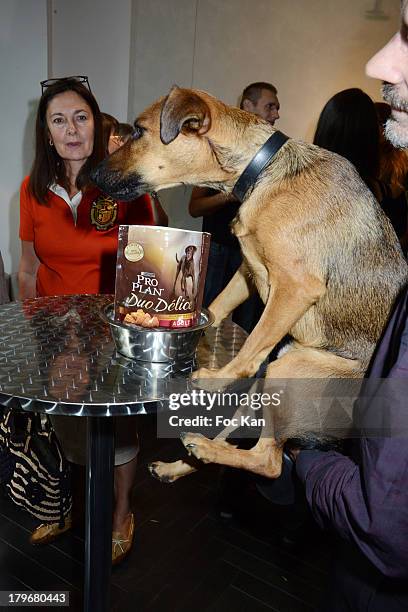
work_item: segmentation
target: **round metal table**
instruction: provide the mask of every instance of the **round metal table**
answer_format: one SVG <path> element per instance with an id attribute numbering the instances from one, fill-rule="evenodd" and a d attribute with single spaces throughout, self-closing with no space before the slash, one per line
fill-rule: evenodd
<path id="1" fill-rule="evenodd" d="M 0 403 L 19 410 L 77 417 L 88 417 L 86 501 L 84 611 L 103 612 L 109 610 L 114 451 L 114 417 L 151 413 L 166 407 L 166 390 L 171 381 L 182 379 L 189 388 L 189 375 L 198 365 L 211 368 L 221 367 L 230 361 L 239 350 L 246 338 L 246 333 L 229 320 L 217 329 L 208 329 L 200 341 L 195 360 L 163 364 L 131 361 L 117 353 L 108 326 L 100 317 L 100 309 L 112 300 L 114 296 L 90 295 L 39 298 L 6 304 L 0 307 Z"/>

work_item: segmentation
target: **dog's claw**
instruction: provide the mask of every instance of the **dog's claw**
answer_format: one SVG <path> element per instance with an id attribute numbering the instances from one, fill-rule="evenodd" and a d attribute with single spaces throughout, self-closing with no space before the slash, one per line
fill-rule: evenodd
<path id="1" fill-rule="evenodd" d="M 157 468 L 158 464 L 156 463 L 151 463 L 147 466 L 151 475 L 156 479 L 165 484 L 169 484 L 174 482 L 174 479 L 166 475 L 161 475 L 157 472 Z"/>
<path id="2" fill-rule="evenodd" d="M 202 434 L 198 433 L 189 433 L 183 432 L 181 435 L 181 440 L 185 447 L 189 455 L 193 455 L 196 459 L 203 460 L 201 456 L 200 445 L 203 441 L 203 444 L 209 440 Z M 193 437 L 193 440 L 190 438 Z"/>

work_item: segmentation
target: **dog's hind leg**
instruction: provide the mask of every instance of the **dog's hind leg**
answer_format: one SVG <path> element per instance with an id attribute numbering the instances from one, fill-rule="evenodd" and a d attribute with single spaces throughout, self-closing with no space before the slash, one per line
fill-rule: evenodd
<path id="1" fill-rule="evenodd" d="M 156 461 L 147 465 L 152 476 L 164 483 L 170 483 L 174 482 L 180 478 L 193 473 L 197 470 L 201 462 L 194 459 L 194 457 L 190 457 L 188 461 L 182 460 L 171 462 Z M 225 440 L 237 427 L 231 424 L 220 432 L 213 440 L 221 440 L 225 445 Z M 238 406 L 237 410 L 234 414 L 233 419 L 231 419 L 231 423 L 233 423 L 235 419 L 240 419 L 240 417 L 248 414 L 249 410 L 248 406 Z"/>
<path id="2" fill-rule="evenodd" d="M 245 301 L 255 291 L 255 287 L 251 280 L 248 269 L 245 263 L 243 262 L 228 284 L 209 306 L 210 311 L 212 312 L 215 318 L 213 325 L 216 327 L 226 318 L 232 313 L 234 309 Z"/>
<path id="3" fill-rule="evenodd" d="M 215 463 L 249 471 L 270 478 L 276 478 L 281 474 L 282 460 L 282 447 L 275 439 L 266 437 L 261 437 L 253 448 L 248 450 L 237 448 L 233 445 L 225 441 L 219 440 L 210 440 L 199 434 L 182 434 L 182 441 L 188 451 L 196 457 L 205 463 Z"/>
<path id="4" fill-rule="evenodd" d="M 199 468 L 199 462 L 192 458 L 187 461 L 183 460 L 179 460 L 172 462 L 168 462 L 156 461 L 148 464 L 148 468 L 152 476 L 164 483 L 170 483 L 174 482 L 180 478 L 194 473 Z M 224 440 L 237 428 L 234 426 L 229 426 L 221 431 L 213 440 L 222 440 L 225 444 Z M 248 412 L 248 407 L 241 408 L 240 406 L 234 416 L 234 418 L 238 418 L 240 415 Z"/>
<path id="5" fill-rule="evenodd" d="M 279 387 L 285 389 L 280 406 L 274 413 L 274 432 L 278 439 L 285 440 L 289 438 L 312 439 L 329 439 L 347 437 L 352 421 L 353 405 L 359 393 L 365 369 L 362 361 L 339 356 L 326 350 L 304 346 L 294 343 L 285 355 L 270 364 L 267 369 L 265 385 L 274 384 L 279 381 Z"/>
<path id="6" fill-rule="evenodd" d="M 288 437 L 300 436 L 304 433 L 310 432 L 325 437 L 325 427 L 331 432 L 339 426 L 344 430 L 344 422 L 338 419 L 343 419 L 342 408 L 340 414 L 333 414 L 331 408 L 327 412 L 327 405 L 315 409 L 311 403 L 316 399 L 315 392 L 323 389 L 312 385 L 309 397 L 305 397 L 305 386 L 297 387 L 293 379 L 323 379 L 322 384 L 330 378 L 359 378 L 364 374 L 360 361 L 343 358 L 323 350 L 306 347 L 292 349 L 268 366 L 266 374 L 266 385 L 270 379 L 277 379 L 284 386 L 286 380 L 288 388 L 283 393 L 289 395 L 282 406 L 271 406 L 264 408 L 263 415 L 265 421 L 259 440 L 253 448 L 248 450 L 236 448 L 224 441 L 215 439 L 211 440 L 199 434 L 183 434 L 182 440 L 188 452 L 205 463 L 211 462 L 247 470 L 271 478 L 279 477 L 281 470 L 283 445 Z"/>
<path id="7" fill-rule="evenodd" d="M 214 463 L 247 470 L 269 478 L 276 478 L 281 474 L 282 460 L 282 448 L 274 438 L 274 410 L 263 408 L 263 421 L 261 435 L 259 439 L 252 449 L 240 449 L 225 440 L 240 424 L 244 416 L 254 417 L 254 412 L 247 404 L 239 406 L 230 422 L 239 425 L 229 425 L 225 428 L 212 440 L 206 438 L 200 434 L 184 433 L 181 437 L 183 443 L 190 454 L 205 463 Z M 250 398 L 252 392 L 259 396 L 259 391 L 265 382 L 261 379 L 257 379 L 254 386 L 247 394 Z"/>

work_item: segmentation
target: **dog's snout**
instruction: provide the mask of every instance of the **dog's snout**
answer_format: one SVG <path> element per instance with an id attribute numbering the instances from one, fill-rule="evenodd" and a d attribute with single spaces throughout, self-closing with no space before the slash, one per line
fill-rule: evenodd
<path id="1" fill-rule="evenodd" d="M 96 185 L 105 192 L 112 196 L 117 194 L 118 189 L 122 182 L 122 175 L 120 171 L 114 171 L 108 168 L 106 161 L 102 161 L 91 173 L 91 178 Z"/>
<path id="2" fill-rule="evenodd" d="M 114 198 L 124 201 L 128 201 L 132 200 L 149 190 L 142 182 L 137 174 L 132 174 L 124 176 L 120 170 L 110 169 L 107 159 L 98 165 L 91 173 L 91 179 L 101 190 Z"/>
<path id="3" fill-rule="evenodd" d="M 106 167 L 105 162 L 102 162 L 91 172 L 90 177 L 93 182 L 97 185 L 102 188 L 102 187 L 101 183 L 104 181 L 106 173 Z"/>

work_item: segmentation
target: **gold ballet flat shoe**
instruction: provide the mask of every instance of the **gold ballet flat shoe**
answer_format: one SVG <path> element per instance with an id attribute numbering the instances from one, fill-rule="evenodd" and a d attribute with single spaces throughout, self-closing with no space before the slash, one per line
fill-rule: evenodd
<path id="1" fill-rule="evenodd" d="M 127 533 L 123 533 L 118 531 L 112 531 L 112 565 L 117 565 L 127 556 L 131 549 L 133 544 L 134 536 L 134 515 L 135 514 L 131 513 L 127 516 L 130 516 L 129 527 Z"/>
<path id="2" fill-rule="evenodd" d="M 72 519 L 70 514 L 65 519 L 64 527 L 60 528 L 58 522 L 46 524 L 40 524 L 32 533 L 29 540 L 32 545 L 41 545 L 49 543 L 56 539 L 60 535 L 69 530 L 72 526 Z"/>

